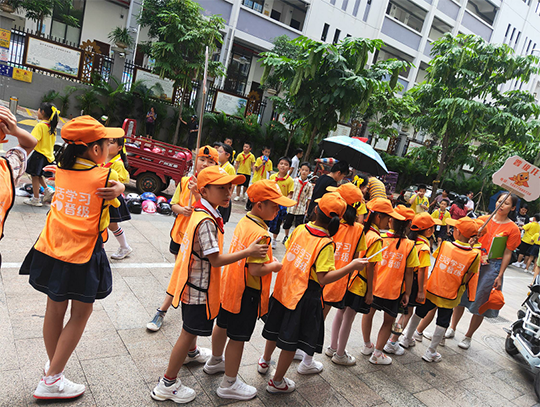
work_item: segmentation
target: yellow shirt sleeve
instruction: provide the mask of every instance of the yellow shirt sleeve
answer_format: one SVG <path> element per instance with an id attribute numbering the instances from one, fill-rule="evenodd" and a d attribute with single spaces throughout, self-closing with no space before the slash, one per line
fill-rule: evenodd
<path id="1" fill-rule="evenodd" d="M 437 209 L 438 210 L 434 210 L 431 215 L 433 219 L 439 219 L 440 217 L 440 211 Z"/>
<path id="2" fill-rule="evenodd" d="M 120 160 L 112 163 L 110 168 L 111 168 L 116 171 L 118 175 L 118 179 L 121 183 L 125 184 L 129 183 L 130 179 L 129 173 L 126 169 L 122 161 Z"/>
<path id="3" fill-rule="evenodd" d="M 268 173 L 269 172 L 273 171 L 273 164 L 271 160 L 269 159 L 267 163 L 268 164 L 266 170 L 267 168 Z"/>
<path id="4" fill-rule="evenodd" d="M 273 174 L 272 174 L 269 179 L 271 180 L 275 180 L 277 177 L 277 173 Z"/>
<path id="5" fill-rule="evenodd" d="M 292 178 L 293 177 L 289 177 L 286 181 L 287 191 L 287 195 L 293 193 L 294 189 L 294 182 Z"/>
<path id="6" fill-rule="evenodd" d="M 480 268 L 481 262 L 481 258 L 480 253 L 473 262 L 469 268 L 468 272 L 474 273 L 478 273 Z"/>
<path id="7" fill-rule="evenodd" d="M 116 197 L 112 200 L 105 200 L 100 221 L 100 231 L 104 230 L 109 226 L 110 222 L 110 217 L 109 206 L 112 206 L 116 208 L 120 207 L 120 202 Z M 111 169 L 109 177 L 109 181 L 113 180 L 114 181 L 118 181 L 118 175 L 114 169 Z"/>
<path id="8" fill-rule="evenodd" d="M 356 253 L 361 253 L 366 251 L 367 250 L 367 246 L 366 242 L 365 235 L 366 234 L 362 233 L 361 237 L 356 248 L 355 254 Z"/>
<path id="9" fill-rule="evenodd" d="M 421 251 L 419 254 L 419 263 L 420 263 L 418 267 L 420 268 L 429 267 L 431 266 L 431 260 L 430 255 L 428 251 Z"/>
<path id="10" fill-rule="evenodd" d="M 311 271 L 310 279 L 319 282 L 317 277 L 317 273 L 325 273 L 330 271 L 335 270 L 334 248 L 332 244 L 329 244 L 321 250 Z"/>
<path id="11" fill-rule="evenodd" d="M 368 248 L 365 257 L 369 257 L 378 252 L 382 249 L 382 240 L 378 240 L 375 242 Z M 368 261 L 370 262 L 377 262 L 382 261 L 382 253 L 380 253 L 375 256 Z"/>
<path id="12" fill-rule="evenodd" d="M 419 267 L 420 265 L 420 263 L 417 249 L 415 248 L 417 247 L 413 247 L 413 248 L 407 259 L 407 262 L 406 267 L 408 268 L 412 268 Z"/>

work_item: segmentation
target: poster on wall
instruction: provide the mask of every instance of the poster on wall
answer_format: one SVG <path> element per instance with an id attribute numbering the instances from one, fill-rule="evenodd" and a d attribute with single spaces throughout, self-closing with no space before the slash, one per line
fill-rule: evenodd
<path id="1" fill-rule="evenodd" d="M 10 45 L 11 31 L 6 29 L 0 29 L 0 47 L 9 49 Z"/>
<path id="2" fill-rule="evenodd" d="M 213 111 L 216 112 L 222 112 L 227 115 L 241 117 L 245 117 L 245 111 L 247 103 L 247 98 L 242 97 L 223 92 L 224 91 L 217 91 L 215 97 Z"/>
<path id="3" fill-rule="evenodd" d="M 13 71 L 13 76 L 12 74 L 13 79 L 29 83 L 31 83 L 33 74 L 31 71 L 23 69 L 18 68 L 14 68 Z"/>
<path id="4" fill-rule="evenodd" d="M 160 76 L 141 69 L 136 69 L 134 81 L 143 81 L 144 85 L 152 92 L 151 96 L 155 98 L 162 99 L 171 102 L 173 98 L 174 92 L 174 83 L 172 80 L 165 78 L 160 78 Z"/>
<path id="5" fill-rule="evenodd" d="M 69 47 L 63 46 L 47 41 L 33 37 L 28 36 L 27 45 L 23 64 L 29 66 L 71 77 L 79 78 L 82 51 Z"/>
<path id="6" fill-rule="evenodd" d="M 351 126 L 348 125 L 338 124 L 335 130 L 334 130 L 330 132 L 329 133 L 328 137 L 340 136 L 344 136 L 349 137 L 351 132 Z"/>

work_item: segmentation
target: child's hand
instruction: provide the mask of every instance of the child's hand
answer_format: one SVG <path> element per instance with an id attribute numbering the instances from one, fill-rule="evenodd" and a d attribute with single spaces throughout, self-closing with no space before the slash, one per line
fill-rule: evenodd
<path id="1" fill-rule="evenodd" d="M 409 296 L 405 293 L 404 293 L 400 302 L 402 306 L 402 307 L 406 307 L 409 301 Z"/>
<path id="2" fill-rule="evenodd" d="M 48 165 L 43 168 L 44 173 L 45 172 L 49 172 L 53 173 L 53 176 L 47 179 L 50 180 L 55 180 L 55 174 L 58 167 L 56 166 L 58 165 Z"/>
<path id="3" fill-rule="evenodd" d="M 424 293 L 419 291 L 417 295 L 416 302 L 423 303 L 425 300 L 425 295 Z"/>
<path id="4" fill-rule="evenodd" d="M 189 207 L 180 207 L 178 214 L 182 215 L 186 217 L 190 217 L 193 211 L 193 209 Z"/>
<path id="5" fill-rule="evenodd" d="M 197 182 L 197 178 L 194 176 L 192 176 L 189 181 L 188 184 L 188 189 L 193 193 L 198 193 Z"/>
<path id="6" fill-rule="evenodd" d="M 269 244 L 258 244 L 257 241 L 254 242 L 248 246 L 247 251 L 248 257 L 264 258 L 267 254 L 269 248 Z"/>
<path id="7" fill-rule="evenodd" d="M 365 298 L 365 303 L 370 306 L 373 301 L 373 294 L 371 290 L 368 290 L 366 293 Z"/>
<path id="8" fill-rule="evenodd" d="M 114 199 L 123 193 L 125 189 L 125 185 L 118 181 L 110 180 L 108 187 L 98 188 L 96 194 L 100 198 L 107 200 L 112 200 Z"/>
<path id="9" fill-rule="evenodd" d="M 359 270 L 364 268 L 369 262 L 367 259 L 368 258 L 357 258 L 352 261 L 352 262 L 354 265 L 355 266 L 353 270 Z"/>
<path id="10" fill-rule="evenodd" d="M 16 118 L 7 107 L 0 106 L 0 120 L 3 122 L 0 122 L 0 129 L 6 134 L 16 134 L 18 129 L 17 122 Z"/>

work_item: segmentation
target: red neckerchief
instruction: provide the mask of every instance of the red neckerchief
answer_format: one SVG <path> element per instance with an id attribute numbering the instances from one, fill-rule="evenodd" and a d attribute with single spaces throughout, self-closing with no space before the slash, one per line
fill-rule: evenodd
<path id="1" fill-rule="evenodd" d="M 464 250 L 472 250 L 472 248 L 469 244 L 465 244 L 461 243 L 461 244 L 456 241 L 455 240 L 452 244 L 457 247 Z"/>
<path id="2" fill-rule="evenodd" d="M 306 228 L 307 228 L 309 232 L 315 236 L 320 237 L 329 237 L 327 233 L 320 230 L 316 228 L 309 226 L 309 224 L 306 224 Z"/>
<path id="3" fill-rule="evenodd" d="M 244 152 L 241 153 L 243 158 L 242 164 L 243 166 L 249 157 L 249 154 L 246 156 Z"/>
<path id="4" fill-rule="evenodd" d="M 299 176 L 298 180 L 301 185 L 301 188 L 297 198 L 297 204 L 294 206 L 298 206 L 301 195 L 304 188 L 308 181 L 306 178 L 306 181 L 302 181 L 300 177 Z"/>
<path id="5" fill-rule="evenodd" d="M 213 218 L 216 222 L 221 232 L 224 233 L 224 225 L 223 220 L 221 217 L 217 218 L 202 204 L 200 200 L 194 204 L 194 208 L 197 209 L 201 209 L 203 210 Z"/>
<path id="6" fill-rule="evenodd" d="M 374 228 L 370 226 L 370 230 L 375 232 L 376 234 L 380 236 L 381 235 L 380 232 L 381 231 L 379 231 Z"/>
<path id="7" fill-rule="evenodd" d="M 289 175 L 287 175 L 283 178 L 281 178 L 276 175 L 276 182 L 283 181 L 287 180 L 289 177 Z"/>
<path id="8" fill-rule="evenodd" d="M 112 166 L 113 162 L 115 162 L 121 160 L 121 156 L 119 155 L 117 155 L 117 156 L 107 163 L 103 165 L 102 166 L 106 168 L 108 168 Z"/>
<path id="9" fill-rule="evenodd" d="M 387 231 L 386 236 L 389 238 L 396 238 L 397 236 L 395 234 L 388 232 Z"/>
<path id="10" fill-rule="evenodd" d="M 441 210 L 439 210 L 439 219 L 442 221 L 444 217 L 444 215 L 446 212 L 447 211 L 441 212 Z"/>
<path id="11" fill-rule="evenodd" d="M 264 156 L 263 154 L 260 158 L 262 162 L 261 172 L 261 176 L 264 173 L 266 164 L 269 161 L 264 162 L 263 158 Z"/>

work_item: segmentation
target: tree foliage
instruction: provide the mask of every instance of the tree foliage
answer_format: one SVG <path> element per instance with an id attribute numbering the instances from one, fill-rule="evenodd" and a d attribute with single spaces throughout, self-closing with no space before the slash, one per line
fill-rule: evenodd
<path id="1" fill-rule="evenodd" d="M 15 10 L 20 9 L 25 13 L 25 17 L 30 20 L 35 21 L 38 25 L 36 30 L 38 34 L 42 33 L 44 19 L 52 15 L 55 8 L 59 10 L 62 21 L 66 24 L 75 27 L 79 27 L 79 20 L 70 15 L 73 5 L 71 0 L 9 0 L 9 3 L 13 6 Z"/>
<path id="2" fill-rule="evenodd" d="M 309 142 L 306 154 L 307 160 L 315 141 L 319 135 L 324 136 L 337 127 L 338 121 L 347 122 L 354 111 L 363 112 L 367 109 L 372 93 L 386 90 L 390 92 L 396 87 L 399 72 L 407 67 L 407 63 L 395 60 L 380 61 L 370 66 L 367 65 L 369 54 L 382 47 L 383 41 L 348 37 L 336 45 L 323 43 L 303 37 L 299 37 L 291 42 L 299 47 L 300 51 L 297 57 L 288 57 L 271 52 L 263 53 L 262 63 L 265 69 L 261 80 L 264 84 L 271 73 L 282 82 L 288 93 L 288 105 Z"/>

